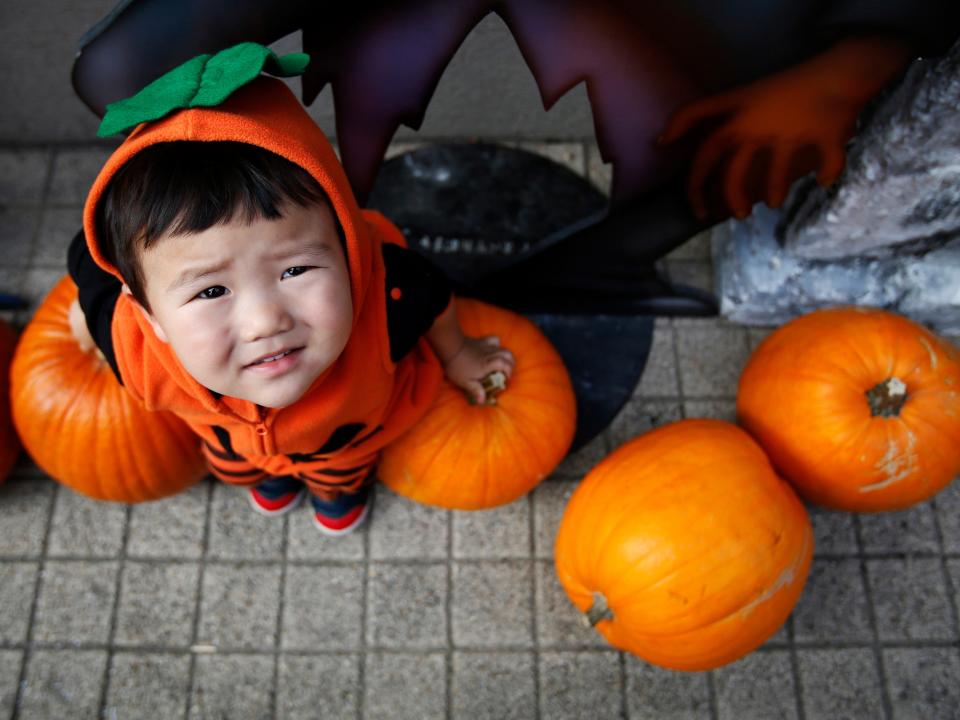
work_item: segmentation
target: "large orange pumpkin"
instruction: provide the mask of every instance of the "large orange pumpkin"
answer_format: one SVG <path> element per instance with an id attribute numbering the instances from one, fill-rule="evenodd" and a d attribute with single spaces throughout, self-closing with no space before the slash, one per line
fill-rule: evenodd
<path id="1" fill-rule="evenodd" d="M 815 541 L 806 511 L 789 485 L 776 475 L 762 449 L 744 431 L 730 423 L 714 420 L 684 420 L 653 430 L 621 446 L 588 474 L 571 497 L 561 521 L 555 547 L 558 578 L 572 602 L 613 646 L 635 654 L 652 663 L 676 670 L 706 670 L 731 662 L 759 646 L 781 626 L 793 608 L 806 581 Z"/>
<path id="2" fill-rule="evenodd" d="M 197 436 L 180 420 L 169 413 L 148 411 L 117 382 L 109 366 L 96 353 L 82 351 L 71 333 L 68 318 L 69 306 L 77 296 L 76 286 L 67 275 L 50 292 L 25 329 L 13 360 L 11 375 L 14 422 L 25 447 L 39 467 L 55 479 L 81 493 L 97 499 L 137 503 L 174 494 L 197 482 L 206 472 Z"/>
<path id="3" fill-rule="evenodd" d="M 381 480 L 395 492 L 421 503 L 453 509 L 474 510 L 504 505 L 526 494 L 553 471 L 567 453 L 575 431 L 576 403 L 569 375 L 557 351 L 532 322 L 512 312 L 474 300 L 457 299 L 457 311 L 464 333 L 471 336 L 497 335 L 515 357 L 515 369 L 506 387 L 493 405 L 471 405 L 462 391 L 445 382 L 433 406 L 418 424 L 384 450 L 378 473 Z"/>
<path id="4" fill-rule="evenodd" d="M 863 308 L 838 308 L 818 311 L 789 322 L 766 338 L 753 354 L 740 379 L 737 405 L 738 421 L 756 437 L 780 472 L 810 501 L 828 507 L 851 511 L 879 511 L 905 508 L 932 496 L 960 473 L 960 351 L 917 324 L 889 312 Z"/>
<path id="5" fill-rule="evenodd" d="M 17 341 L 17 337 L 13 328 L 4 321 L 0 319 L 0 482 L 4 481 L 15 464 L 20 451 L 20 444 L 12 423 L 9 387 L 9 371 L 11 361 Z"/>

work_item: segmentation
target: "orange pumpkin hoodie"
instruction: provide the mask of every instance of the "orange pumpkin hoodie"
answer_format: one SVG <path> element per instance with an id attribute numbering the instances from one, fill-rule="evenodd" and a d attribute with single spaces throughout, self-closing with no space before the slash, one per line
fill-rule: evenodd
<path id="1" fill-rule="evenodd" d="M 117 368 L 124 385 L 150 409 L 171 411 L 183 419 L 201 437 L 214 474 L 231 483 L 253 483 L 269 475 L 294 475 L 306 481 L 312 491 L 328 497 L 340 490 L 353 490 L 363 481 L 375 463 L 378 451 L 413 425 L 432 403 L 442 379 L 442 368 L 425 338 L 411 340 L 412 350 L 392 360 L 387 313 L 396 313 L 405 296 L 421 290 L 409 284 L 410 274 L 394 273 L 399 282 L 389 289 L 390 273 L 383 256 L 407 253 L 401 232 L 379 213 L 359 209 L 331 145 L 288 88 L 281 81 L 261 75 L 216 107 L 180 110 L 164 118 L 139 125 L 107 161 L 89 193 L 84 212 L 84 232 L 89 252 L 96 264 L 122 281 L 120 274 L 101 254 L 96 229 L 96 208 L 112 176 L 137 153 L 155 143 L 179 141 L 232 141 L 257 145 L 304 168 L 322 186 L 343 229 L 354 311 L 352 334 L 342 354 L 293 405 L 277 409 L 261 407 L 249 401 L 214 394 L 188 374 L 168 345 L 158 339 L 129 294 L 120 294 L 113 313 L 111 333 Z M 444 298 L 432 313 L 440 314 L 448 300 Z M 433 318 L 420 322 L 424 331 Z"/>

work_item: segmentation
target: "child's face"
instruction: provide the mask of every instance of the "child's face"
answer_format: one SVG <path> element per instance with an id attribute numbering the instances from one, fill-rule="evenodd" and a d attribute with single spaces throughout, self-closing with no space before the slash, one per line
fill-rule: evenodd
<path id="1" fill-rule="evenodd" d="M 352 304 L 349 274 L 331 210 L 323 203 L 304 208 L 287 202 L 280 220 L 259 219 L 249 224 L 236 220 L 190 235 L 164 235 L 140 256 L 151 313 L 145 312 L 159 338 L 168 343 L 187 371 L 202 385 L 223 395 L 244 399 L 266 407 L 285 407 L 297 401 L 323 371 L 339 357 L 347 342 L 352 328 Z"/>

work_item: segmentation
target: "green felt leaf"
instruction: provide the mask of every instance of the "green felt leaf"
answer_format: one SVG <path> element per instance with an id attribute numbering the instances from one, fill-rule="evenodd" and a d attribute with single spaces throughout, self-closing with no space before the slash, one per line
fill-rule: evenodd
<path id="1" fill-rule="evenodd" d="M 246 42 L 214 54 L 204 54 L 191 59 L 152 82 L 133 96 L 110 104 L 98 130 L 98 136 L 105 137 L 121 132 L 144 122 L 157 120 L 179 109 L 198 107 L 213 107 L 222 103 L 234 92 L 265 72 L 282 78 L 302 74 L 310 60 L 306 53 L 293 53 L 280 57 L 264 45 Z"/>

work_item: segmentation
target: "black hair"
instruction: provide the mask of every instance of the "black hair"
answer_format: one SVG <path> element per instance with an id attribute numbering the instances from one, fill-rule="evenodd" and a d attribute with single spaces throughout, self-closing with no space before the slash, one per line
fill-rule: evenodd
<path id="1" fill-rule="evenodd" d="M 302 207 L 329 201 L 314 178 L 300 166 L 257 146 L 234 142 L 197 142 L 181 141 L 157 144 L 144 149 L 123 166 L 110 181 L 97 208 L 96 225 L 102 256 L 118 269 L 137 301 L 149 310 L 140 258 L 142 253 L 165 234 L 193 234 L 236 219 L 247 221 L 281 218 L 281 207 L 288 201 Z M 343 237 L 337 220 L 338 232 Z"/>

